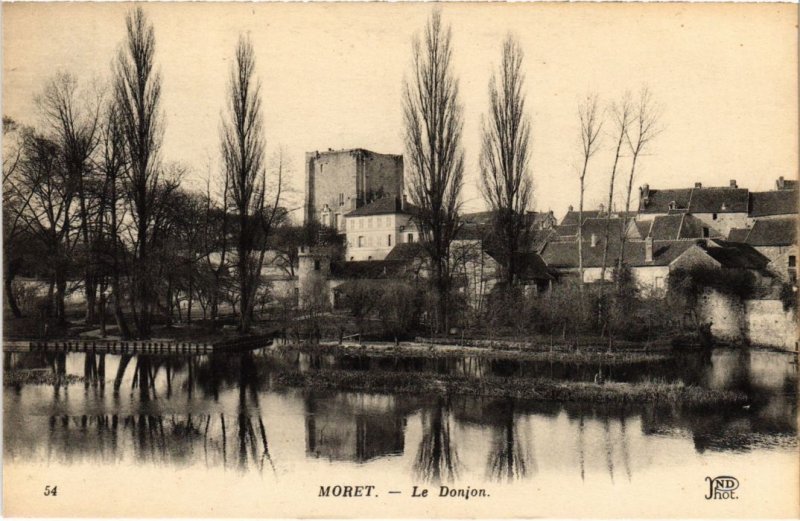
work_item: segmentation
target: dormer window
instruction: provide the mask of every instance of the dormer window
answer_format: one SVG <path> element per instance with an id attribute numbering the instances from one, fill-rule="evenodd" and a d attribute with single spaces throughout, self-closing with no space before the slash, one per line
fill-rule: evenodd
<path id="1" fill-rule="evenodd" d="M 671 210 L 675 210 L 677 209 L 677 205 L 676 201 L 670 201 L 668 205 L 668 209 Z"/>
<path id="2" fill-rule="evenodd" d="M 723 202 L 721 206 L 721 210 L 724 211 L 726 210 L 726 204 Z"/>

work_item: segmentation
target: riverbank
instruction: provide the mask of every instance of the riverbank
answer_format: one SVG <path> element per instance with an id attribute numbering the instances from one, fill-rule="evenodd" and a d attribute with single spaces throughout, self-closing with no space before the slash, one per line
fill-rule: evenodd
<path id="1" fill-rule="evenodd" d="M 276 345 L 273 349 L 284 350 L 290 349 L 310 354 L 361 356 L 390 356 L 400 358 L 453 358 L 469 356 L 487 358 L 539 362 L 583 363 L 587 364 L 600 363 L 608 365 L 621 364 L 652 363 L 667 360 L 676 355 L 671 351 L 650 352 L 643 349 L 633 350 L 582 349 L 578 350 L 552 349 L 546 347 L 521 349 L 500 344 L 489 346 L 474 346 L 455 344 L 434 344 L 418 342 L 401 342 L 397 344 L 390 342 L 368 342 L 360 344 L 354 343 L 321 342 L 318 344 L 286 344 Z"/>
<path id="2" fill-rule="evenodd" d="M 286 387 L 301 387 L 306 389 L 415 394 L 448 394 L 589 403 L 664 403 L 695 407 L 745 405 L 748 401 L 747 394 L 737 391 L 712 390 L 680 383 L 653 382 L 631 383 L 608 382 L 603 384 L 595 383 L 550 380 L 541 378 L 499 377 L 486 377 L 479 380 L 460 376 L 417 373 L 357 372 L 334 370 L 320 370 L 308 372 L 285 371 L 276 377 L 276 385 Z"/>

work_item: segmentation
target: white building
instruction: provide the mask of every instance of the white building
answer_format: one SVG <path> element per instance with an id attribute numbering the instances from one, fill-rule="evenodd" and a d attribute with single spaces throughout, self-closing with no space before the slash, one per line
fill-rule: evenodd
<path id="1" fill-rule="evenodd" d="M 419 236 L 418 228 L 414 223 L 410 212 L 411 206 L 399 198 L 389 197 L 384 197 L 351 212 L 345 215 L 346 227 L 346 259 L 350 261 L 383 260 L 394 247 L 399 244 L 419 242 Z"/>

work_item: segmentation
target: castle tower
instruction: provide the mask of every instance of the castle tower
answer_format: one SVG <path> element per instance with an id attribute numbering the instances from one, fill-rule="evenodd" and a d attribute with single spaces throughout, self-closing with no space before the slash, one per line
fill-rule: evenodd
<path id="1" fill-rule="evenodd" d="M 338 150 L 330 150 L 326 152 L 314 152 L 306 153 L 305 162 L 305 196 L 304 223 L 317 222 L 336 228 L 344 234 L 344 215 L 384 196 L 402 197 L 404 187 L 403 174 L 403 155 L 381 154 L 362 149 Z"/>

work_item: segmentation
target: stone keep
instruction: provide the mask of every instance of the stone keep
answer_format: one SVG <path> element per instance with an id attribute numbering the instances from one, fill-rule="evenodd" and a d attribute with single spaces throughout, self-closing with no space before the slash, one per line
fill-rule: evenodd
<path id="1" fill-rule="evenodd" d="M 305 190 L 304 223 L 319 222 L 345 232 L 344 215 L 383 196 L 402 197 L 404 187 L 403 176 L 403 155 L 381 154 L 362 149 L 320 151 L 306 153 L 305 162 Z"/>

